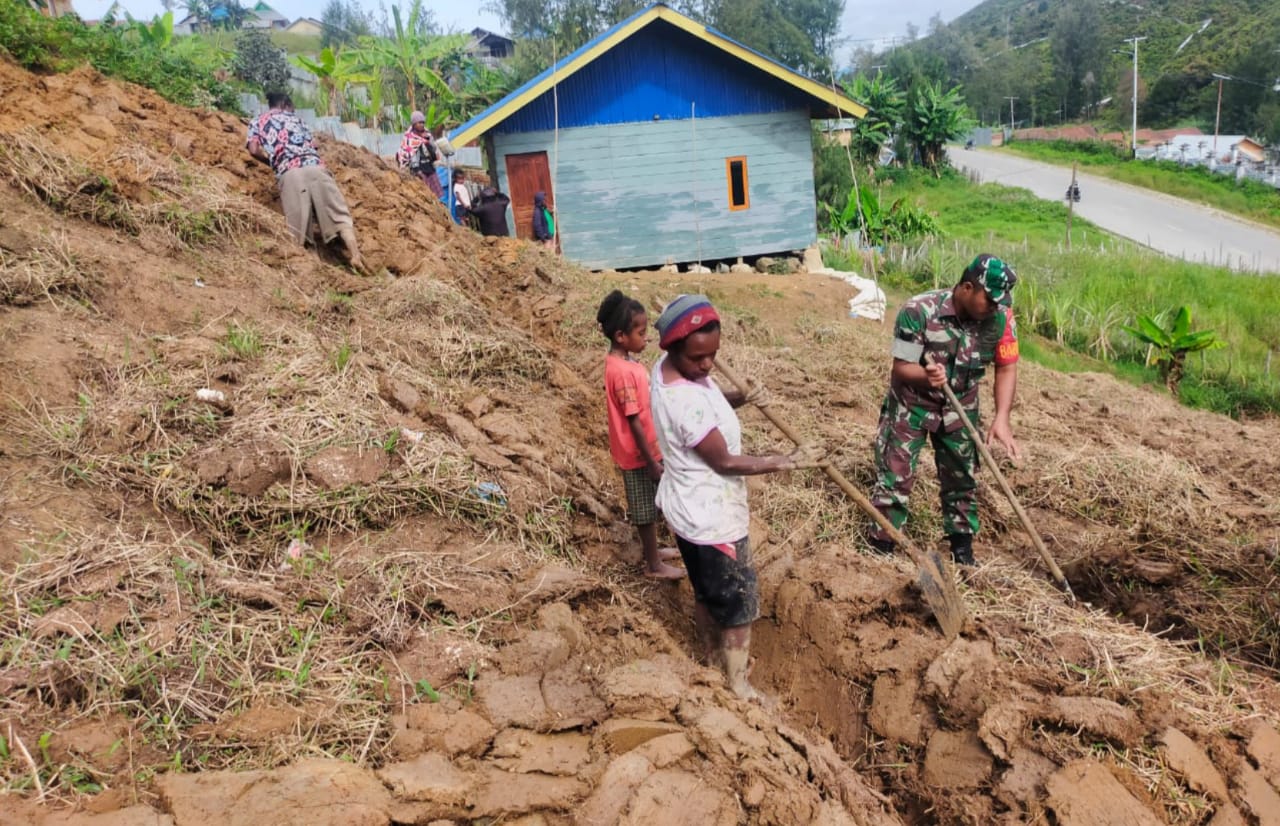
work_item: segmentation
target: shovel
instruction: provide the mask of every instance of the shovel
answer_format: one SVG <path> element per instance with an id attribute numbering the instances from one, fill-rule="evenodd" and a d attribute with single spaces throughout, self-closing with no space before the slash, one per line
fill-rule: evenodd
<path id="1" fill-rule="evenodd" d="M 1073 604 L 1076 600 L 1069 583 L 1051 555 L 1001 470 L 995 462 L 980 433 L 969 417 L 949 384 L 944 383 L 941 387 L 951 407 L 959 416 L 978 450 L 982 460 L 991 472 L 1013 508 L 1021 524 L 1032 540 L 1034 546 L 1055 580 Z"/>
<path id="2" fill-rule="evenodd" d="M 937 551 L 924 552 L 892 525 L 852 483 L 833 465 L 828 462 L 820 466 L 829 478 L 903 548 L 918 567 L 916 582 L 948 641 L 959 635 L 966 614 L 953 577 Z M 768 406 L 759 408 L 766 418 L 798 447 L 802 441 L 785 421 Z M 750 390 L 746 384 L 724 361 L 716 359 L 716 368 L 741 392 L 745 394 Z"/>

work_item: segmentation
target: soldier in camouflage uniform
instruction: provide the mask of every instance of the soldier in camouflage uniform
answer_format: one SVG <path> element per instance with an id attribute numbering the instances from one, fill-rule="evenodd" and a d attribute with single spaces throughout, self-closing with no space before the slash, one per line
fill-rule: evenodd
<path id="1" fill-rule="evenodd" d="M 871 502 L 899 529 L 908 517 L 908 498 L 914 482 L 918 455 L 927 438 L 932 443 L 941 491 L 943 523 L 956 563 L 973 565 L 972 539 L 979 527 L 976 496 L 977 449 L 940 388 L 947 381 L 974 422 L 978 420 L 979 384 L 989 365 L 994 365 L 995 418 L 986 436 L 987 443 L 1000 443 L 1015 460 L 1019 451 L 1008 421 L 1015 392 L 1018 347 L 1011 305 L 1016 273 L 999 259 L 985 254 L 974 259 L 954 288 L 929 292 L 913 297 L 901 308 L 895 324 L 891 383 L 882 406 L 875 448 L 877 479 Z M 893 553 L 895 543 L 878 526 L 871 532 L 870 543 L 878 552 Z"/>

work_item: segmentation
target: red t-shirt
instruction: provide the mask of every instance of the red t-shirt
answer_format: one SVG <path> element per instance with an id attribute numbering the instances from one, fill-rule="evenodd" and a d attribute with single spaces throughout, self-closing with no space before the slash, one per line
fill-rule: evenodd
<path id="1" fill-rule="evenodd" d="M 645 367 L 638 362 L 608 354 L 605 359 L 604 382 L 606 393 L 610 448 L 615 463 L 624 471 L 646 467 L 646 462 L 632 434 L 628 417 L 637 414 L 651 454 L 656 460 L 661 458 L 651 412 L 648 375 Z"/>

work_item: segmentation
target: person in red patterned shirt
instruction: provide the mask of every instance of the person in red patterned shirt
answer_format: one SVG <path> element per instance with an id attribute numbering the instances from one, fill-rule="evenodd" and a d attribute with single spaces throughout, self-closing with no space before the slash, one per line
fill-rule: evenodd
<path id="1" fill-rule="evenodd" d="M 434 165 L 440 156 L 433 136 L 426 126 L 426 116 L 420 111 L 414 111 L 411 115 L 411 126 L 402 136 L 401 145 L 396 156 L 398 164 L 424 183 L 437 198 L 444 199 L 444 191 Z"/>
<path id="2" fill-rule="evenodd" d="M 277 177 L 282 205 L 290 231 L 299 242 L 305 245 L 312 240 L 313 220 L 326 245 L 339 238 L 346 249 L 351 267 L 367 274 L 357 242 L 352 217 L 334 178 L 318 155 L 313 139 L 306 125 L 295 112 L 290 97 L 282 92 L 268 93 L 269 110 L 250 122 L 246 143 L 247 150 L 255 158 L 270 166 Z"/>

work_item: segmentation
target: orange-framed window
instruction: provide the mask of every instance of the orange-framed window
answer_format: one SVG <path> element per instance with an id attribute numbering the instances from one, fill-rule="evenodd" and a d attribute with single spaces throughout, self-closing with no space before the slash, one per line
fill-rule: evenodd
<path id="1" fill-rule="evenodd" d="M 730 211 L 735 211 L 748 209 L 750 205 L 747 160 L 746 156 L 726 157 L 726 172 Z"/>

